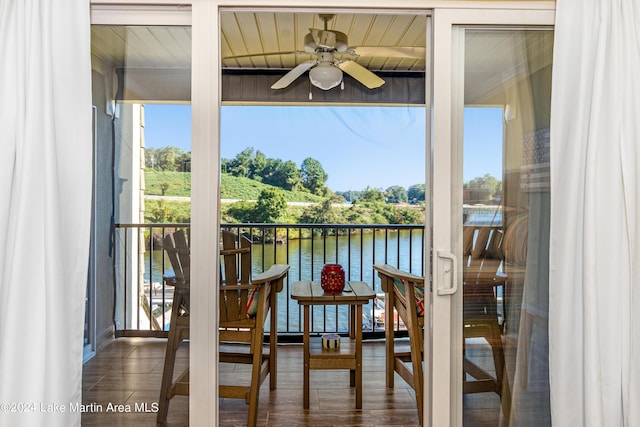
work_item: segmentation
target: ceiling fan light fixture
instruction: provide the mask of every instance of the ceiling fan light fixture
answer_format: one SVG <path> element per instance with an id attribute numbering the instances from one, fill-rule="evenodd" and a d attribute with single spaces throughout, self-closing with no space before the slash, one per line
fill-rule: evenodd
<path id="1" fill-rule="evenodd" d="M 328 90 L 337 86 L 342 82 L 343 76 L 343 71 L 329 63 L 322 62 L 309 71 L 309 79 L 313 85 L 323 90 Z"/>

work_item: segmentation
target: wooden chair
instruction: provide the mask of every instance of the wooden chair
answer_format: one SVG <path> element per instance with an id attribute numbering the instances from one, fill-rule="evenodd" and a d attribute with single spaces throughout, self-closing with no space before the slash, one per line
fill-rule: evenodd
<path id="1" fill-rule="evenodd" d="M 151 303 L 151 297 L 144 294 L 140 295 L 140 304 L 150 323 L 151 329 L 155 331 L 159 331 L 163 329 L 162 328 L 154 312 L 153 307 Z"/>
<path id="2" fill-rule="evenodd" d="M 220 398 L 243 398 L 249 405 L 247 426 L 255 426 L 257 420 L 259 389 L 265 378 L 270 375 L 270 389 L 276 388 L 277 302 L 277 293 L 283 289 L 283 283 L 290 267 L 286 265 L 274 265 L 268 270 L 251 279 L 251 243 L 246 239 L 240 237 L 240 245 L 236 248 L 236 235 L 230 232 L 222 231 L 223 247 L 221 254 L 223 260 L 225 280 L 220 279 L 219 320 L 220 363 L 252 364 L 251 383 L 240 385 L 219 385 Z M 168 341 L 167 346 L 157 420 L 158 424 L 166 422 L 169 400 L 175 395 L 188 395 L 188 369 L 172 382 L 176 351 L 183 340 L 188 339 L 189 323 L 189 250 L 184 232 L 179 231 L 165 237 L 165 248 L 176 276 L 172 283 L 176 286 Z M 270 309 L 272 311 L 269 338 L 269 353 L 263 352 L 264 325 Z"/>
<path id="3" fill-rule="evenodd" d="M 496 392 L 501 398 L 503 412 L 508 418 L 510 407 L 510 395 L 508 382 L 505 373 L 505 365 L 504 346 L 502 336 L 502 322 L 504 322 L 504 313 L 498 314 L 498 288 L 505 287 L 508 277 L 499 270 L 504 258 L 502 250 L 503 232 L 502 227 L 472 226 L 465 226 L 463 230 L 463 312 L 463 393 Z M 491 348 L 495 375 L 493 375 L 467 355 L 467 338 L 484 338 Z"/>
<path id="4" fill-rule="evenodd" d="M 385 317 L 386 363 L 386 387 L 394 388 L 394 372 L 398 373 L 415 391 L 416 401 L 420 425 L 423 425 L 423 401 L 424 379 L 423 375 L 424 347 L 424 313 L 422 304 L 425 284 L 424 278 L 408 273 L 386 264 L 373 266 L 381 280 L 382 289 L 385 293 Z M 394 308 L 398 314 L 398 320 L 404 322 L 409 335 L 409 351 L 398 351 L 395 346 Z"/>
<path id="5" fill-rule="evenodd" d="M 189 372 L 187 368 L 173 381 L 176 353 L 182 342 L 189 339 L 189 298 L 190 276 L 190 251 L 185 230 L 178 230 L 172 234 L 168 234 L 164 237 L 163 246 L 172 266 L 173 270 L 164 275 L 165 285 L 174 287 L 173 299 L 168 340 L 166 348 L 157 419 L 158 424 L 165 423 L 170 399 L 177 395 L 189 395 Z"/>
<path id="6" fill-rule="evenodd" d="M 249 405 L 248 426 L 255 426 L 257 418 L 259 389 L 268 374 L 270 377 L 270 389 L 275 389 L 277 384 L 276 366 L 277 362 L 277 293 L 282 291 L 284 281 L 289 269 L 288 265 L 277 264 L 251 280 L 251 242 L 242 236 L 236 248 L 236 235 L 228 231 L 222 231 L 223 249 L 224 279 L 220 287 L 219 309 L 220 343 L 220 362 L 227 363 L 252 364 L 251 381 L 249 385 L 220 385 L 219 396 L 223 398 L 244 398 Z M 264 325 L 270 309 L 269 353 L 263 353 Z M 242 349 L 234 344 L 247 343 Z"/>
<path id="7" fill-rule="evenodd" d="M 502 246 L 503 233 L 501 227 L 485 227 L 465 226 L 463 233 L 463 299 L 464 303 L 463 314 L 463 352 L 463 393 L 496 392 L 501 398 L 503 411 L 508 418 L 510 407 L 510 395 L 508 383 L 505 376 L 505 361 L 502 337 L 502 330 L 497 308 L 497 288 L 506 285 L 507 276 L 499 271 L 503 259 Z M 423 377 L 422 367 L 424 342 L 424 315 L 420 316 L 420 305 L 423 301 L 423 295 L 416 295 L 416 290 L 424 290 L 424 279 L 388 265 L 375 265 L 385 296 L 386 378 L 387 387 L 393 387 L 394 370 L 415 390 L 420 423 L 423 423 L 422 405 Z M 466 356 L 466 338 L 483 337 L 491 347 L 495 370 L 495 377 Z M 409 333 L 410 351 L 400 352 L 395 350 L 393 309 L 397 310 L 399 317 L 405 324 Z"/>

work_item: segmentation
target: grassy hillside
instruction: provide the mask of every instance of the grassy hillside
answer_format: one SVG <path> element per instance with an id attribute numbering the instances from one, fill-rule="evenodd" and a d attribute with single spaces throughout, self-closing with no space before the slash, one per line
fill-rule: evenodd
<path id="1" fill-rule="evenodd" d="M 223 174 L 221 182 L 221 199 L 228 199 L 251 200 L 257 200 L 262 190 L 271 186 L 263 184 L 255 180 Z M 290 191 L 282 190 L 285 198 L 289 202 L 322 202 L 325 198 L 305 192 L 297 191 Z"/>
<path id="2" fill-rule="evenodd" d="M 151 195 L 179 196 L 186 197 L 190 196 L 191 177 L 191 173 L 175 172 L 162 172 L 149 169 L 145 169 L 145 175 L 146 189 L 144 194 Z M 269 186 L 251 179 L 231 176 L 223 173 L 221 183 L 221 198 L 226 199 L 251 200 L 257 200 L 262 190 Z M 286 200 L 292 202 L 321 202 L 325 198 L 304 192 L 292 191 L 283 191 Z"/>
<path id="3" fill-rule="evenodd" d="M 381 202 L 376 203 L 360 202 L 347 208 L 328 208 L 323 203 L 311 206 L 289 205 L 279 221 L 287 223 L 338 223 L 351 224 L 420 223 L 424 221 L 424 206 L 413 206 L 401 207 Z M 189 197 L 191 174 L 179 172 L 160 172 L 149 169 L 145 171 L 146 195 L 157 195 Z M 155 223 L 190 222 L 190 200 L 146 199 L 145 204 L 145 221 Z M 262 190 L 269 186 L 247 178 L 240 178 L 222 174 L 221 195 L 222 199 L 247 200 L 257 200 Z M 256 222 L 244 219 L 231 211 L 241 211 L 245 213 L 252 210 L 255 204 L 246 202 L 221 204 L 221 214 L 222 222 Z M 283 191 L 285 199 L 290 202 L 323 202 L 324 198 L 302 192 Z"/>
<path id="4" fill-rule="evenodd" d="M 158 171 L 151 169 L 145 169 L 145 194 L 150 195 L 183 196 L 187 197 L 190 195 L 191 181 L 191 173 Z"/>

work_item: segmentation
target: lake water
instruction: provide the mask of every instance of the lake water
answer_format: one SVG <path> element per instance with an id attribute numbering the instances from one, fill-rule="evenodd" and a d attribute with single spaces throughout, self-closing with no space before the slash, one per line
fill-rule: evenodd
<path id="1" fill-rule="evenodd" d="M 339 263 L 344 267 L 347 280 L 363 281 L 372 286 L 376 292 L 381 293 L 380 282 L 373 268 L 374 264 L 387 263 L 418 275 L 424 275 L 422 266 L 424 249 L 423 229 L 393 230 L 368 231 L 342 236 L 330 236 L 311 239 L 292 239 L 285 243 L 257 244 L 252 245 L 253 275 L 258 274 L 276 263 L 288 264 L 290 268 L 284 291 L 278 295 L 278 333 L 296 333 L 302 330 L 302 311 L 296 301 L 290 298 L 290 288 L 292 283 L 299 280 L 320 280 L 320 273 L 325 263 Z M 348 308 L 344 306 L 333 306 L 323 307 L 317 306 L 312 309 L 313 332 L 346 332 L 348 324 Z M 167 259 L 163 262 L 162 251 L 153 251 L 152 282 L 161 282 L 163 264 L 167 270 L 171 267 Z M 363 308 L 365 330 L 373 330 L 375 326 L 373 320 L 380 308 L 375 308 L 371 303 Z M 150 280 L 150 253 L 145 253 L 145 282 Z"/>

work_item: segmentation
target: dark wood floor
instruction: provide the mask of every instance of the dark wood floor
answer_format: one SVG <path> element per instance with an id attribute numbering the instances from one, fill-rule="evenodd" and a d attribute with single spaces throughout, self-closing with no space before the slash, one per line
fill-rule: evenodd
<path id="1" fill-rule="evenodd" d="M 414 426 L 418 424 L 414 393 L 396 374 L 395 389 L 386 389 L 384 375 L 384 341 L 366 341 L 363 346 L 363 409 L 355 410 L 355 392 L 349 385 L 348 371 L 311 371 L 311 404 L 308 410 L 302 409 L 302 345 L 290 344 L 278 346 L 278 389 L 271 391 L 266 380 L 260 391 L 258 426 Z M 166 340 L 143 338 L 120 338 L 99 351 L 95 357 L 84 365 L 83 380 L 83 402 L 85 406 L 82 416 L 82 425 L 117 426 L 154 426 L 156 417 L 152 407 L 158 401 Z M 483 393 L 464 397 L 465 426 L 498 426 L 499 407 L 500 401 L 495 394 Z M 246 426 L 247 406 L 243 400 L 219 399 L 220 426 Z M 176 396 L 171 401 L 166 426 L 188 426 L 188 397 Z M 227 375 L 247 375 L 246 367 L 233 367 L 222 365 L 220 369 L 221 380 Z M 176 372 L 188 364 L 188 351 L 186 347 L 179 350 Z M 145 405 L 149 412 L 144 412 Z M 129 409 L 133 412 L 122 412 Z"/>

